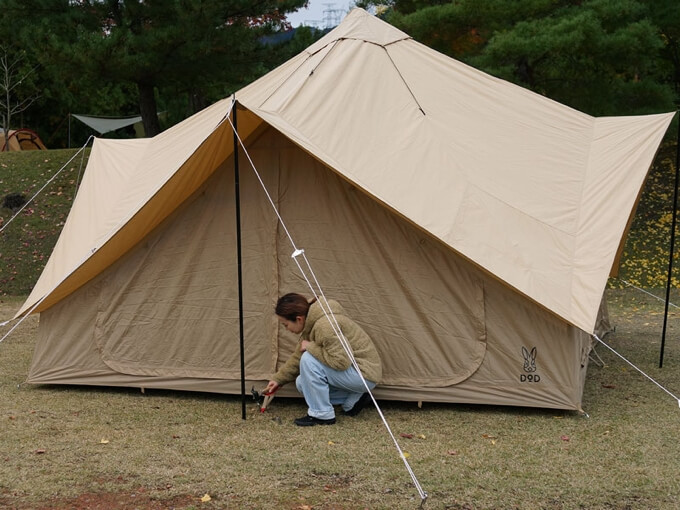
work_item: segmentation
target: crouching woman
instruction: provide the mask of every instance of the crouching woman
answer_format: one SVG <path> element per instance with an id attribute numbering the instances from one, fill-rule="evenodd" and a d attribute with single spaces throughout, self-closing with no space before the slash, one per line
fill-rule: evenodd
<path id="1" fill-rule="evenodd" d="M 371 399 L 360 375 L 352 364 L 333 328 L 332 317 L 336 320 L 350 348 L 369 389 L 373 389 L 380 380 L 382 373 L 380 356 L 368 334 L 347 315 L 340 304 L 332 300 L 327 301 L 333 316 L 327 317 L 321 304 L 296 293 L 283 295 L 278 301 L 275 310 L 281 324 L 289 331 L 300 335 L 296 350 L 269 382 L 265 391 L 270 392 L 287 383 L 295 380 L 297 388 L 304 397 L 308 407 L 307 415 L 294 421 L 299 426 L 329 425 L 335 423 L 334 405 L 340 405 L 346 415 L 356 416 Z"/>

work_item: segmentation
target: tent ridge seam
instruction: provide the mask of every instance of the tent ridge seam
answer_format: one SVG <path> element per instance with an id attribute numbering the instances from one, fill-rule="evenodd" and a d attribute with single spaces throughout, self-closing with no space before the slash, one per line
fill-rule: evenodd
<path id="1" fill-rule="evenodd" d="M 529 214 L 516 206 L 511 204 L 473 182 L 468 181 L 471 183 L 469 185 L 473 187 L 477 190 L 488 196 L 492 197 L 499 202 L 511 209 L 526 217 L 530 218 L 534 221 L 548 228 L 570 237 L 574 237 L 574 234 L 569 232 L 564 229 L 550 224 L 544 221 Z"/>
<path id="2" fill-rule="evenodd" d="M 586 186 L 586 180 L 589 175 L 592 161 L 593 145 L 595 136 L 596 118 L 591 117 L 591 125 L 590 142 L 588 146 L 588 151 L 587 156 L 585 159 L 585 176 L 581 180 L 581 187 L 579 195 L 579 209 L 575 224 L 577 231 L 580 229 L 581 222 L 582 208 L 581 206 L 584 202 L 584 197 Z M 574 288 L 575 281 L 574 276 L 574 265 L 572 265 L 569 272 L 569 294 L 571 298 L 569 302 L 569 307 L 568 312 L 571 313 L 574 308 L 575 303 Z M 571 238 L 575 241 L 572 245 L 572 261 L 577 250 L 576 242 L 577 236 L 575 235 Z"/>
<path id="3" fill-rule="evenodd" d="M 290 73 L 288 75 L 281 84 L 280 84 L 258 105 L 258 109 L 262 109 L 264 106 L 278 90 L 294 76 L 297 72 L 313 55 L 317 53 L 316 51 L 312 54 L 308 54 L 307 58 L 303 59 L 297 68 Z"/>
<path id="4" fill-rule="evenodd" d="M 380 46 L 384 51 L 387 56 L 407 89 L 418 106 L 418 108 L 424 116 L 426 114 L 417 98 L 404 77 L 401 72 L 399 68 L 394 61 L 388 50 L 386 46 Z"/>

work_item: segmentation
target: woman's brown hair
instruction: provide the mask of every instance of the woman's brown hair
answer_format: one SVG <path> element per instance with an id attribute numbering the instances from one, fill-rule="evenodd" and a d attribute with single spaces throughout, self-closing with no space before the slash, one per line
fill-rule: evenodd
<path id="1" fill-rule="evenodd" d="M 294 293 L 289 293 L 279 298 L 275 310 L 276 315 L 277 315 L 291 321 L 295 321 L 298 316 L 306 318 L 311 304 L 304 295 Z"/>

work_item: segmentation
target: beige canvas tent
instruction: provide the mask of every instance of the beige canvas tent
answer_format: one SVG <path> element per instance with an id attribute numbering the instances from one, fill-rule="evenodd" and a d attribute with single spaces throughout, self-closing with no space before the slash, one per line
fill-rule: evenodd
<path id="1" fill-rule="evenodd" d="M 251 159 L 297 247 L 304 250 L 327 296 L 338 300 L 372 334 L 384 360 L 384 378 L 375 391 L 376 398 L 512 405 L 580 409 L 589 352 L 606 283 L 644 178 L 673 114 L 597 119 L 478 71 L 423 46 L 396 29 L 357 8 L 335 30 L 294 58 L 236 94 L 238 131 L 248 151 L 239 155 L 246 385 L 261 385 L 289 355 L 296 341 L 279 328 L 272 310 L 278 296 L 288 291 L 308 291 L 291 256 L 294 249 L 250 164 Z M 231 115 L 232 99 L 228 97 L 150 140 L 95 140 L 85 176 L 61 236 L 42 275 L 19 313 L 40 312 L 39 336 L 29 376 L 31 383 L 109 385 L 235 393 L 240 392 L 239 341 L 233 130 L 225 117 Z"/>

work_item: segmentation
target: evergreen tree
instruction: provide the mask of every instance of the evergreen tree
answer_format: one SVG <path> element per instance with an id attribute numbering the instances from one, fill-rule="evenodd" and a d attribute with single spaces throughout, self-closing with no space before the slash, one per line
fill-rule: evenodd
<path id="1" fill-rule="evenodd" d="M 285 13 L 304 5 L 304 0 L 2 0 L 0 10 L 13 18 L 24 39 L 41 48 L 41 56 L 44 66 L 65 77 L 63 81 L 97 86 L 114 84 L 115 93 L 136 88 L 137 101 L 147 136 L 152 136 L 160 132 L 157 100 L 160 89 L 188 95 L 196 107 L 204 106 L 219 87 L 220 97 L 258 76 L 266 66 L 271 55 L 257 40 L 262 34 L 284 27 Z"/>
<path id="2" fill-rule="evenodd" d="M 658 27 L 663 44 L 661 55 L 662 61 L 658 64 L 663 67 L 662 72 L 665 74 L 667 83 L 671 85 L 675 94 L 675 102 L 676 108 L 680 108 L 680 3 L 676 0 L 643 0 L 648 7 L 648 11 L 654 24 Z"/>
<path id="3" fill-rule="evenodd" d="M 516 22 L 532 17 L 541 17 L 550 13 L 556 0 L 524 0 L 520 2 L 509 2 L 505 0 L 456 0 L 396 0 L 385 2 L 378 0 L 366 0 L 356 4 L 363 7 L 379 6 L 375 9 L 379 16 L 395 26 L 406 32 L 420 42 L 447 55 L 463 60 L 482 51 L 489 39 L 495 32 L 512 27 Z"/>
<path id="4" fill-rule="evenodd" d="M 657 0 L 646 0 L 650 5 L 649 10 L 643 0 L 525 0 L 520 2 L 460 0 L 455 1 L 429 0 L 392 0 L 382 15 L 388 21 L 423 43 L 485 71 L 530 89 L 593 115 L 631 114 L 673 110 L 673 93 L 663 64 L 678 55 L 677 38 L 677 1 L 662 1 L 667 10 L 657 10 Z M 384 3 L 368 0 L 363 5 Z M 661 35 L 659 28 L 665 22 L 666 29 Z M 675 19 L 675 23 L 656 18 Z"/>
<path id="5" fill-rule="evenodd" d="M 647 16 L 646 6 L 635 0 L 589 0 L 577 5 L 568 5 L 556 10 L 549 16 L 517 22 L 511 29 L 499 32 L 492 37 L 482 53 L 471 60 L 474 65 L 578 109 L 594 115 L 639 114 L 673 110 L 673 95 L 659 70 L 660 54 L 663 44 L 656 27 Z"/>

